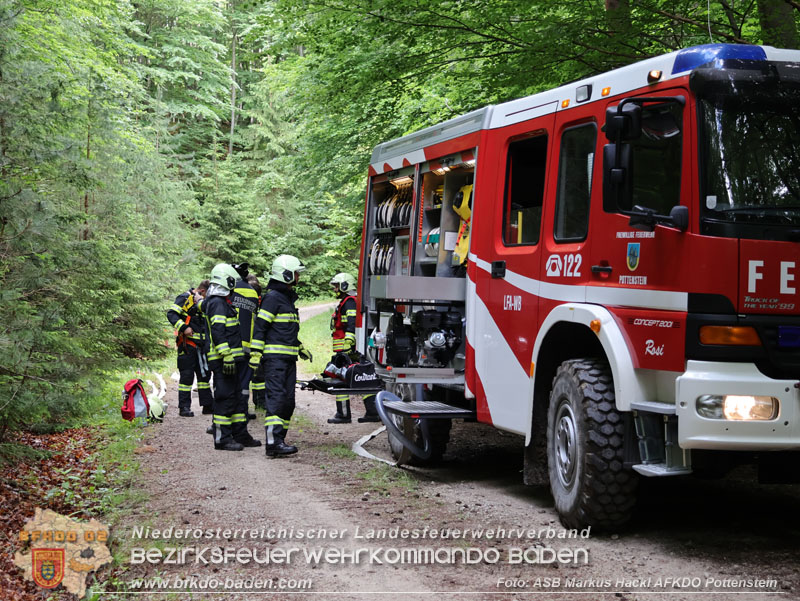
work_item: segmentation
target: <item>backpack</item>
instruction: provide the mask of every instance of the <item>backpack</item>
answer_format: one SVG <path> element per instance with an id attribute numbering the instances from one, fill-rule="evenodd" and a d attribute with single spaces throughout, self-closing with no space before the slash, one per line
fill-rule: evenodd
<path id="1" fill-rule="evenodd" d="M 138 379 L 132 379 L 125 383 L 122 395 L 123 404 L 122 402 L 121 413 L 124 420 L 131 421 L 138 417 L 145 417 L 151 420 L 159 421 L 163 420 L 164 411 L 163 402 L 155 403 L 156 407 L 151 407 L 144 389 L 142 380 Z"/>

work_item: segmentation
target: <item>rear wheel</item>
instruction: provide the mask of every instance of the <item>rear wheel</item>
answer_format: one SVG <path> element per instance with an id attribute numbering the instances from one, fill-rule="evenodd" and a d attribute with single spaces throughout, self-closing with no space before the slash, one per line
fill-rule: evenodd
<path id="1" fill-rule="evenodd" d="M 419 466 L 428 465 L 439 461 L 444 454 L 449 438 L 452 420 L 448 419 L 427 419 L 427 423 L 432 454 L 426 459 L 421 459 L 409 451 L 396 436 L 388 432 L 389 443 L 391 452 L 398 464 L 403 464 Z M 407 438 L 419 446 L 423 445 L 421 426 L 422 419 L 416 419 L 391 413 L 390 417 Z M 405 401 L 414 401 L 422 390 L 424 386 L 395 383 L 389 386 L 388 390 Z"/>
<path id="2" fill-rule="evenodd" d="M 599 359 L 578 359 L 564 362 L 558 369 L 553 384 L 548 411 L 547 446 L 549 480 L 556 508 L 564 525 L 570 528 L 610 528 L 620 526 L 629 520 L 636 500 L 637 476 L 632 470 L 625 468 L 623 459 L 624 427 L 622 416 L 616 409 L 612 376 L 607 362 Z"/>

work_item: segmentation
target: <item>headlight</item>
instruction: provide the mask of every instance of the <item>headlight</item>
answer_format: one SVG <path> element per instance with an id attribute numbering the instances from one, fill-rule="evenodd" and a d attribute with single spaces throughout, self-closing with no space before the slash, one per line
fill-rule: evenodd
<path id="1" fill-rule="evenodd" d="M 777 398 L 765 396 L 741 395 L 702 395 L 696 399 L 696 409 L 699 416 L 711 419 L 724 419 L 734 421 L 766 421 L 775 419 L 778 415 L 780 403 Z"/>

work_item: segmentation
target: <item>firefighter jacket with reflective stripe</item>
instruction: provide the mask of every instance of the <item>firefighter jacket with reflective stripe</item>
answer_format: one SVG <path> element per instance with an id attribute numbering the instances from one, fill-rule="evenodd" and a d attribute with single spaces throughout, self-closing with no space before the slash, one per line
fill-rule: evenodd
<path id="1" fill-rule="evenodd" d="M 251 342 L 255 321 L 256 314 L 258 310 L 259 302 L 257 293 L 253 287 L 245 280 L 239 279 L 236 283 L 231 295 L 231 304 L 237 309 L 240 327 L 240 334 L 244 350 L 246 354 L 250 353 Z"/>
<path id="2" fill-rule="evenodd" d="M 299 315 L 294 303 L 298 298 L 292 287 L 276 280 L 270 279 L 266 292 L 263 296 L 256 320 L 251 348 L 255 352 L 261 352 L 265 355 L 285 357 L 296 360 L 299 348 L 298 336 L 299 330 Z"/>
<path id="3" fill-rule="evenodd" d="M 201 317 L 198 305 L 194 303 L 194 288 L 181 294 L 176 298 L 174 304 L 167 310 L 167 318 L 172 325 L 177 330 L 176 343 L 179 349 L 184 350 L 186 346 L 197 346 L 202 348 L 205 337 L 205 326 Z M 191 327 L 193 334 L 189 336 L 182 334 L 187 327 Z"/>
<path id="4" fill-rule="evenodd" d="M 333 314 L 331 320 L 331 326 L 334 352 L 339 352 L 350 348 L 354 348 L 355 344 L 356 308 L 356 302 L 353 296 L 348 295 L 340 301 Z"/>
<path id="5" fill-rule="evenodd" d="M 225 357 L 231 355 L 236 362 L 246 360 L 242 345 L 239 323 L 236 309 L 232 306 L 229 296 L 209 296 L 203 301 L 202 308 L 207 324 L 209 334 L 208 347 L 208 358 L 210 369 L 216 369 L 220 367 Z"/>

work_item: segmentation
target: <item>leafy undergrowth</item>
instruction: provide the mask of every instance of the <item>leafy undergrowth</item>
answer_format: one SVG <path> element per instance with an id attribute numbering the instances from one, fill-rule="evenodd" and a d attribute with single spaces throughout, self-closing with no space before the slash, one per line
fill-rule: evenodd
<path id="1" fill-rule="evenodd" d="M 23 452 L 0 468 L 0 513 L 3 517 L 3 532 L 0 541 L 0 599 L 7 601 L 41 601 L 43 590 L 33 583 L 23 579 L 23 572 L 13 564 L 14 552 L 22 549 L 18 534 L 27 520 L 33 517 L 36 508 L 46 508 L 77 519 L 85 520 L 102 515 L 113 494 L 104 468 L 100 466 L 96 450 L 101 433 L 99 428 L 84 427 L 51 434 L 18 433 L 12 446 L 5 445 L 4 456 L 14 455 L 13 448 Z M 48 594 L 49 599 L 62 600 L 73 599 L 74 596 L 61 589 Z"/>

